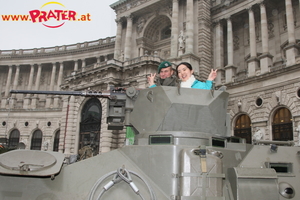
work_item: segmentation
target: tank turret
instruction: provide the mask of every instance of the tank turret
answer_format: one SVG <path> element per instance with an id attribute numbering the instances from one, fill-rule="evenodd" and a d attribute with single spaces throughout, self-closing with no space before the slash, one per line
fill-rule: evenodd
<path id="1" fill-rule="evenodd" d="M 165 86 L 163 87 L 158 87 L 150 89 L 141 90 L 138 98 L 134 105 L 134 109 L 130 116 L 130 122 L 138 131 L 141 134 L 149 132 L 161 132 L 165 131 L 180 132 L 188 132 L 209 133 L 216 136 L 220 136 L 229 137 L 228 128 L 229 124 L 226 122 L 227 116 L 227 106 L 228 92 L 216 91 L 213 93 L 209 90 L 200 90 L 181 88 L 179 93 L 175 87 L 169 87 Z"/>

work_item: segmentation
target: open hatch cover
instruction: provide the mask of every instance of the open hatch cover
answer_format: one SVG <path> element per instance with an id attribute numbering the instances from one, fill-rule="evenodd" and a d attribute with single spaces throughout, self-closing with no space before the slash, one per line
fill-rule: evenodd
<path id="1" fill-rule="evenodd" d="M 50 152 L 31 150 L 14 150 L 0 155 L 0 174 L 11 175 L 32 176 L 43 177 L 52 176 L 60 172 L 64 159 L 64 154 L 56 152 Z"/>

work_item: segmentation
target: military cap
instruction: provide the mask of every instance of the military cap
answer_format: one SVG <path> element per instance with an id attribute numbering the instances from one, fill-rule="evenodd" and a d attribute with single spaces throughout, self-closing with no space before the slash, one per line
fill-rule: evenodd
<path id="1" fill-rule="evenodd" d="M 164 68 L 171 67 L 172 65 L 170 62 L 166 61 L 162 62 L 161 62 L 158 68 L 158 73 L 160 73 L 161 69 Z"/>

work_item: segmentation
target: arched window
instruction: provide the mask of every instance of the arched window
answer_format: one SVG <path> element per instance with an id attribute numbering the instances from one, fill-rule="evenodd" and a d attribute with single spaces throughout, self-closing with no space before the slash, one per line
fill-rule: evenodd
<path id="1" fill-rule="evenodd" d="M 161 30 L 161 40 L 168 38 L 172 37 L 171 36 L 171 26 L 168 26 L 164 28 Z"/>
<path id="2" fill-rule="evenodd" d="M 273 140 L 280 141 L 289 141 L 293 140 L 293 131 L 292 116 L 290 112 L 287 108 L 282 108 L 279 108 L 275 113 L 272 124 L 272 132 Z"/>
<path id="3" fill-rule="evenodd" d="M 152 40 L 153 42 L 157 42 L 164 39 L 172 37 L 171 36 L 171 24 L 172 24 L 170 20 L 167 16 L 161 15 L 159 15 L 153 19 L 152 20 L 145 28 L 144 34 L 144 38 L 146 38 Z"/>
<path id="4" fill-rule="evenodd" d="M 37 130 L 33 133 L 31 141 L 31 150 L 41 150 L 42 140 L 43 135 L 42 134 L 41 130 Z"/>
<path id="5" fill-rule="evenodd" d="M 59 148 L 59 143 L 60 135 L 60 131 L 57 131 L 55 134 L 55 136 L 53 144 L 53 151 L 54 151 L 58 152 Z"/>
<path id="6" fill-rule="evenodd" d="M 95 98 L 91 98 L 84 106 L 81 115 L 80 130 L 79 149 L 83 148 L 84 146 L 88 146 L 92 148 L 93 150 L 93 155 L 98 154 L 99 150 L 100 130 L 101 121 L 102 113 L 102 109 L 101 104 L 99 100 Z"/>
<path id="7" fill-rule="evenodd" d="M 10 134 L 8 142 L 8 147 L 9 149 L 13 149 L 16 148 L 19 142 L 20 137 L 20 133 L 19 130 L 15 129 L 10 133 Z"/>
<path id="8" fill-rule="evenodd" d="M 251 121 L 248 115 L 244 114 L 238 117 L 234 128 L 234 134 L 236 137 L 245 138 L 247 143 L 251 143 L 252 139 L 251 126 Z"/>

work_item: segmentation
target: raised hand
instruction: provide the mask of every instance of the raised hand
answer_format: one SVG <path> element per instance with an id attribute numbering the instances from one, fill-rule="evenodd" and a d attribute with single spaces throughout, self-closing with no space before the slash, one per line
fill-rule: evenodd
<path id="1" fill-rule="evenodd" d="M 212 81 L 216 78 L 217 74 L 217 69 L 215 70 L 211 69 L 211 71 L 207 79 L 208 80 Z"/>
<path id="2" fill-rule="evenodd" d="M 156 74 L 157 73 L 152 74 L 152 72 L 147 78 L 147 79 L 149 86 L 154 85 L 154 81 Z"/>

